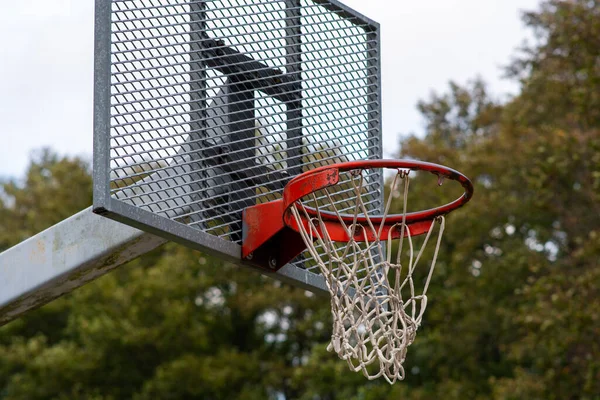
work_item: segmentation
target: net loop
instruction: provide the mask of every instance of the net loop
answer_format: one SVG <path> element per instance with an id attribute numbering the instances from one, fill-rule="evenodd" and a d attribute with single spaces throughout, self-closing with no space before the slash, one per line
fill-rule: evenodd
<path id="1" fill-rule="evenodd" d="M 343 218 L 328 188 L 324 189 L 324 194 L 319 200 L 313 192 L 310 197 L 311 213 L 307 208 L 305 199 L 301 199 L 292 204 L 290 210 L 310 254 L 317 264 L 325 279 L 331 298 L 333 325 L 331 341 L 327 348 L 347 362 L 351 370 L 362 373 L 369 379 L 384 377 L 390 384 L 405 378 L 404 364 L 409 346 L 414 342 L 428 303 L 427 293 L 433 274 L 445 226 L 444 216 L 435 217 L 424 237 L 420 249 L 416 250 L 410 226 L 406 222 L 410 170 L 398 168 L 391 184 L 391 193 L 386 202 L 381 221 L 375 225 L 363 195 L 364 177 L 361 169 L 349 170 L 350 178 L 343 183 L 350 183 L 355 203 L 351 211 L 352 218 Z M 336 242 L 331 239 L 322 213 L 324 209 L 334 212 L 340 225 L 350 239 L 346 242 Z M 391 208 L 393 195 L 401 184 L 403 222 L 385 223 Z M 434 251 L 427 270 L 422 271 L 417 280 L 415 276 L 426 247 L 437 226 L 437 235 Z M 382 234 L 387 225 L 387 236 Z"/>

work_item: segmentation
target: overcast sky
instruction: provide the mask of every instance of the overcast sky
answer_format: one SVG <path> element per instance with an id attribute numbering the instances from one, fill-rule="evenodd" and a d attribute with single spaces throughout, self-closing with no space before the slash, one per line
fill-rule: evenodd
<path id="1" fill-rule="evenodd" d="M 92 151 L 93 61 L 94 0 L 21 0 L 17 1 L 0 1 L 0 171 L 0 177 L 20 177 L 24 172 L 32 151 L 48 145 L 62 154 L 81 155 L 90 159 Z M 535 10 L 540 0 L 438 0 L 416 1 L 388 0 L 343 0 L 347 4 L 380 23 L 382 27 L 383 113 L 385 156 L 392 156 L 397 149 L 398 135 L 423 132 L 423 123 L 415 107 L 417 101 L 428 97 L 432 91 L 444 92 L 450 79 L 463 83 L 479 75 L 489 83 L 493 93 L 500 98 L 517 91 L 515 83 L 502 79 L 502 66 L 507 63 L 514 51 L 530 33 L 525 30 L 520 19 L 521 10 Z"/>

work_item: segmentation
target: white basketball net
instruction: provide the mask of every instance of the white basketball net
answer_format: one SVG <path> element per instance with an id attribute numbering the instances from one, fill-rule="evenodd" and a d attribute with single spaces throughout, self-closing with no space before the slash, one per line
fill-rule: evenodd
<path id="1" fill-rule="evenodd" d="M 397 223 L 386 238 L 381 238 L 381 232 L 388 214 L 393 196 L 389 195 L 380 225 L 374 226 L 361 196 L 363 180 L 361 171 L 353 171 L 353 175 L 359 179 L 350 179 L 356 200 L 353 223 L 344 223 L 330 191 L 325 190 L 325 201 L 319 200 L 313 193 L 311 205 L 317 209 L 317 216 L 310 216 L 301 200 L 297 201 L 291 208 L 309 252 L 319 266 L 330 292 L 333 321 L 333 335 L 327 350 L 334 351 L 342 359 L 346 360 L 351 370 L 360 371 L 370 380 L 383 376 L 390 384 L 405 378 L 404 363 L 408 347 L 413 343 L 427 305 L 427 292 L 434 269 L 445 224 L 444 217 L 437 217 L 426 234 L 420 250 L 415 251 L 409 227 L 405 223 L 409 182 L 408 171 L 399 170 L 391 185 L 393 194 L 399 182 L 403 182 L 403 223 Z M 359 230 L 369 230 L 382 240 L 371 242 L 358 242 L 352 239 L 348 243 L 333 242 L 324 227 L 320 208 L 334 211 L 349 237 L 353 239 Z M 427 272 L 420 275 L 422 284 L 413 276 L 436 223 L 439 224 L 436 246 Z M 404 241 L 408 241 L 408 261 L 401 262 Z M 355 223 L 358 216 L 367 216 L 366 226 Z M 403 239 L 391 241 L 392 230 L 397 230 Z M 391 259 L 395 245 L 397 249 L 395 260 Z M 302 217 L 309 222 L 306 228 L 301 221 Z"/>

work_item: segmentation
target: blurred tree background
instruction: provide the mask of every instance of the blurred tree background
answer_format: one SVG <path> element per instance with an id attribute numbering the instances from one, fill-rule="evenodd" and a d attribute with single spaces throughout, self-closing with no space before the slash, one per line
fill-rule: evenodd
<path id="1" fill-rule="evenodd" d="M 535 32 L 536 42 L 520 50 L 506 71 L 522 85 L 520 93 L 509 101 L 499 103 L 487 92 L 485 83 L 477 79 L 463 87 L 452 82 L 446 91 L 418 104 L 427 125 L 425 135 L 406 137 L 401 144 L 401 156 L 449 165 L 469 175 L 477 187 L 471 204 L 448 217 L 447 230 L 429 294 L 430 303 L 415 344 L 408 350 L 406 380 L 390 387 L 384 380 L 371 382 L 348 370 L 345 363 L 325 351 L 330 329 L 329 301 L 174 244 L 167 245 L 50 304 L 0 328 L 0 399 L 321 399 L 600 399 L 600 3 L 596 0 L 550 0 L 524 16 L 524 22 Z M 0 251 L 5 249 L 91 204 L 91 180 L 87 163 L 44 151 L 33 159 L 24 181 L 2 183 L 0 194 Z M 426 207 L 446 199 L 417 183 L 412 189 Z"/>

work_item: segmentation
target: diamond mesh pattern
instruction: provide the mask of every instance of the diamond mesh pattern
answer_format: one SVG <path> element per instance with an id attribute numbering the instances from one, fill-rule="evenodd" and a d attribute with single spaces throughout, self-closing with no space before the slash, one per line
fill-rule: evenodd
<path id="1" fill-rule="evenodd" d="M 290 178 L 309 169 L 330 163 L 381 157 L 380 136 L 379 40 L 377 28 L 328 1 L 288 0 L 217 0 L 209 1 L 177 0 L 115 1 L 111 4 L 110 89 L 110 140 L 109 145 L 110 197 L 168 219 L 241 244 L 241 210 L 251 205 L 277 199 Z M 375 210 L 381 207 L 381 177 L 378 170 L 369 180 L 364 202 Z"/>

